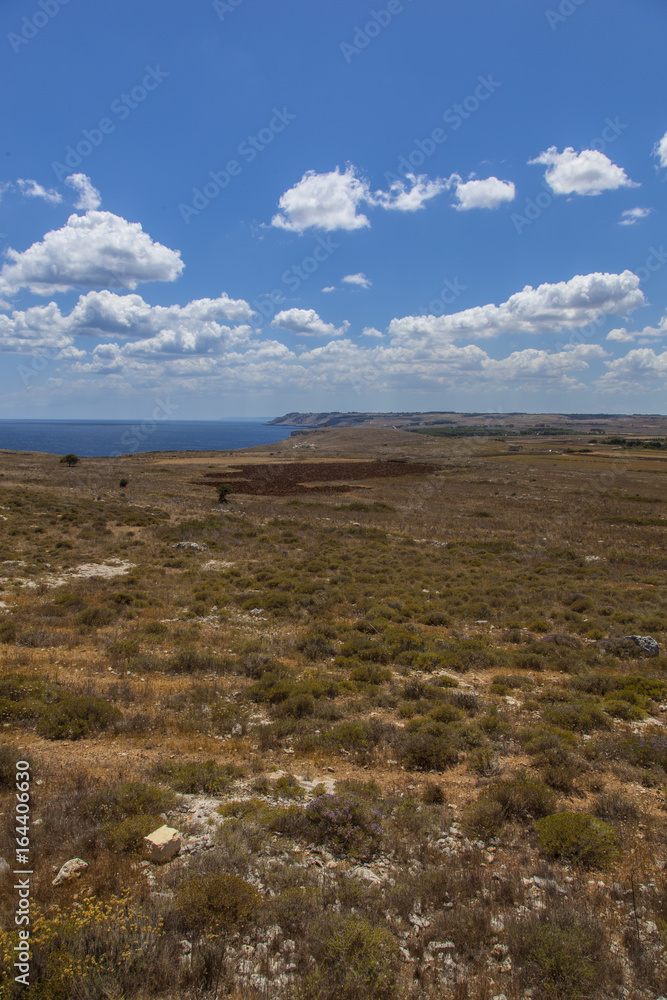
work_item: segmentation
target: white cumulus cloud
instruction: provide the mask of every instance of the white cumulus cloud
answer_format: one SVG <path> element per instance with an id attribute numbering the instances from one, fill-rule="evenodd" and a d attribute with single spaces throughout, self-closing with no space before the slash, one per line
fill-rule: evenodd
<path id="1" fill-rule="evenodd" d="M 298 183 L 283 194 L 279 201 L 279 211 L 272 219 L 273 226 L 300 233 L 309 228 L 317 228 L 325 231 L 344 230 L 349 231 L 370 226 L 368 218 L 357 211 L 358 207 L 368 196 L 368 183 L 357 177 L 354 166 L 349 166 L 342 174 L 337 166 L 332 172 L 319 174 L 312 170 L 306 172 Z"/>
<path id="2" fill-rule="evenodd" d="M 630 180 L 623 169 L 598 150 L 585 149 L 578 153 L 571 147 L 566 147 L 561 154 L 553 145 L 527 163 L 546 165 L 545 180 L 554 193 L 560 195 L 574 194 L 585 195 L 598 195 L 604 191 L 617 189 L 621 187 L 634 187 L 639 186 Z"/>
<path id="3" fill-rule="evenodd" d="M 22 253 L 9 248 L 5 253 L 9 259 L 0 272 L 0 293 L 12 294 L 24 287 L 37 294 L 48 295 L 76 288 L 94 288 L 98 287 L 134 289 L 142 281 L 174 281 L 181 273 L 184 266 L 179 253 L 153 241 L 138 223 L 132 223 L 109 212 L 89 211 L 83 216 L 71 215 L 64 227 L 47 233 L 41 242 L 35 243 Z"/>
<path id="4" fill-rule="evenodd" d="M 341 279 L 344 283 L 363 288 L 365 289 L 371 287 L 372 283 L 363 272 L 347 275 Z"/>
<path id="5" fill-rule="evenodd" d="M 369 218 L 358 209 L 363 205 L 404 212 L 413 212 L 422 208 L 426 202 L 445 190 L 448 182 L 441 179 L 430 180 L 424 175 L 408 175 L 407 180 L 396 180 L 387 191 L 371 191 L 368 181 L 360 176 L 353 165 L 349 165 L 343 174 L 337 166 L 333 171 L 319 174 L 312 170 L 306 172 L 298 183 L 283 194 L 279 201 L 279 211 L 272 219 L 272 226 L 299 233 L 311 228 L 327 231 L 343 230 L 350 231 L 370 226 Z"/>
<path id="6" fill-rule="evenodd" d="M 62 195 L 55 189 L 47 189 L 34 180 L 30 179 L 18 179 L 17 183 L 22 194 L 28 197 L 39 198 L 50 204 L 59 204 L 62 200 Z"/>
<path id="7" fill-rule="evenodd" d="M 653 154 L 658 160 L 660 167 L 667 167 L 667 131 L 655 145 L 653 150 Z"/>
<path id="8" fill-rule="evenodd" d="M 667 350 L 659 354 L 649 348 L 638 348 L 630 351 L 626 356 L 605 363 L 608 371 L 593 383 L 598 390 L 618 392 L 642 390 L 647 391 L 663 389 L 667 378 Z"/>
<path id="9" fill-rule="evenodd" d="M 433 339 L 452 341 L 463 339 L 484 339 L 507 333 L 541 334 L 582 326 L 605 314 L 622 315 L 644 303 L 644 298 L 639 286 L 639 278 L 627 269 L 621 274 L 596 273 L 575 276 L 567 282 L 545 283 L 535 288 L 529 285 L 500 305 L 490 304 L 447 315 L 409 316 L 392 320 L 388 332 L 399 341 L 419 343 Z"/>
<path id="10" fill-rule="evenodd" d="M 389 192 L 378 191 L 368 195 L 367 199 L 369 204 L 391 210 L 406 212 L 413 212 L 422 209 L 425 203 L 448 188 L 448 181 L 438 178 L 431 180 L 424 175 L 407 174 L 408 185 L 402 180 L 394 181 L 390 186 Z"/>
<path id="11" fill-rule="evenodd" d="M 272 321 L 272 326 L 282 328 L 298 335 L 311 336 L 327 336 L 336 337 L 341 336 L 349 329 L 349 324 L 346 320 L 338 329 L 331 323 L 327 323 L 321 319 L 314 309 L 306 309 L 293 308 L 278 313 Z"/>
<path id="12" fill-rule="evenodd" d="M 511 202 L 515 197 L 515 186 L 513 182 L 500 180 L 494 176 L 483 179 L 474 179 L 463 182 L 458 175 L 454 175 L 449 180 L 455 184 L 455 192 L 458 202 L 454 207 L 458 210 L 463 211 L 477 208 L 496 209 L 506 202 Z"/>
<path id="13" fill-rule="evenodd" d="M 645 218 L 651 214 L 651 209 L 639 207 L 634 208 L 623 211 L 619 224 L 627 226 L 637 224 L 639 220 Z"/>
<path id="14" fill-rule="evenodd" d="M 92 184 L 88 176 L 83 173 L 75 173 L 65 178 L 65 183 L 76 190 L 79 194 L 78 199 L 73 206 L 77 209 L 86 211 L 98 209 L 101 204 L 101 197 L 100 193 Z"/>
<path id="15" fill-rule="evenodd" d="M 196 299 L 183 306 L 150 306 L 139 294 L 119 295 L 105 290 L 81 295 L 69 314 L 63 315 L 55 303 L 14 312 L 9 316 L 0 314 L 0 351 L 18 351 L 23 354 L 35 347 L 64 347 L 72 344 L 74 337 L 114 338 L 128 341 L 126 353 L 160 354 L 165 353 L 186 354 L 215 352 L 228 348 L 230 344 L 246 341 L 250 330 L 248 325 L 233 326 L 229 324 L 245 324 L 255 315 L 246 301 L 230 299 L 225 293 L 217 299 Z M 119 356 L 122 349 L 115 345 Z"/>
<path id="16" fill-rule="evenodd" d="M 667 337 L 667 313 L 660 321 L 657 327 L 647 326 L 641 330 L 629 331 L 624 328 L 615 329 L 609 332 L 606 339 L 610 341 L 623 342 L 631 342 L 648 343 L 657 338 Z"/>

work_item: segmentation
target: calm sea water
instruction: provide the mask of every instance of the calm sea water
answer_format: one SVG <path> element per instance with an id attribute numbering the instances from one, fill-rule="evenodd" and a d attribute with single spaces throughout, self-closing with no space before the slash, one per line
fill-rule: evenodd
<path id="1" fill-rule="evenodd" d="M 187 421 L 149 420 L 144 422 L 116 420 L 5 420 L 0 420 L 0 449 L 43 452 L 61 455 L 71 452 L 81 457 L 96 457 L 141 452 L 183 450 L 219 450 L 236 449 L 277 442 L 290 436 L 290 428 L 265 425 L 262 421 L 249 420 Z"/>

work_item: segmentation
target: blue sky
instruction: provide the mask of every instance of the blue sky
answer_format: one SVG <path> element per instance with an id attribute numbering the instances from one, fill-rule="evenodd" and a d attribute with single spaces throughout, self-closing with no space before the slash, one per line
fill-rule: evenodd
<path id="1" fill-rule="evenodd" d="M 664 47 L 667 11 L 662 0 L 448 0 L 331 1 L 219 0 L 5 0 L 0 10 L 0 77 L 3 95 L 0 188 L 0 417 L 144 418 L 166 399 L 176 419 L 269 416 L 293 410 L 431 410 L 664 412 L 667 369 L 667 253 L 663 245 L 667 160 Z"/>

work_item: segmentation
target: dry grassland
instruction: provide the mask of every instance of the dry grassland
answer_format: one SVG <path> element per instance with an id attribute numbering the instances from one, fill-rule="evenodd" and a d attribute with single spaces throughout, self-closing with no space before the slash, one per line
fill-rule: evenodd
<path id="1" fill-rule="evenodd" d="M 0 998 L 215 998 L 301 1000 L 529 1000 L 626 997 L 650 1000 L 667 991 L 667 733 L 666 454 L 608 444 L 583 435 L 522 438 L 519 453 L 493 437 L 452 440 L 375 427 L 318 430 L 244 452 L 150 454 L 82 461 L 70 470 L 51 455 L 0 451 L 0 855 L 13 865 L 14 762 L 26 756 L 32 764 L 33 970 L 29 991 L 13 983 L 14 908 L 11 875 L 2 873 Z M 141 858 L 143 836 L 165 823 L 180 830 L 183 846 L 175 861 L 154 867 Z M 362 479 L 308 469 L 300 489 L 295 463 L 389 463 L 402 474 Z M 239 481 L 243 465 L 254 489 L 217 503 L 215 483 Z M 78 856 L 89 865 L 79 878 L 51 885 L 62 863 Z M 646 658 L 627 635 L 651 635 L 661 654 Z"/>

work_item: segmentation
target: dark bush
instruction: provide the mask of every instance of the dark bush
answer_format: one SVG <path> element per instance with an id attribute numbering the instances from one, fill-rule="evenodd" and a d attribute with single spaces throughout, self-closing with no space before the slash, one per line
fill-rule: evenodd
<path id="1" fill-rule="evenodd" d="M 366 803 L 349 794 L 327 793 L 318 796 L 310 802 L 305 811 L 306 817 L 312 825 L 316 839 L 329 845 L 333 850 L 360 860 L 368 860 L 376 854 L 379 848 L 381 837 L 381 815 Z"/>

